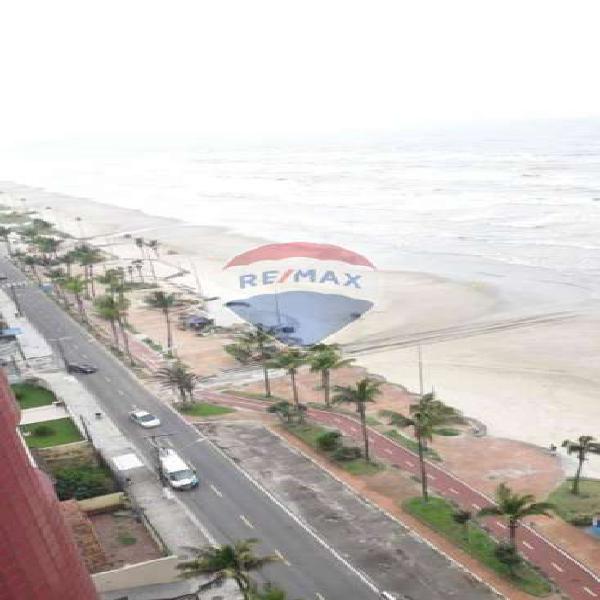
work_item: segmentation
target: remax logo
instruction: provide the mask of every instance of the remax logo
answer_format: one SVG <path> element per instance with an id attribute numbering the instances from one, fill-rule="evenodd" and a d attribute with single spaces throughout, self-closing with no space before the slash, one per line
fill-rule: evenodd
<path id="1" fill-rule="evenodd" d="M 229 279 L 227 288 L 232 290 L 232 297 L 225 305 L 241 318 L 267 330 L 284 343 L 303 346 L 317 343 L 359 318 L 372 307 L 374 265 L 361 255 L 335 245 L 297 242 L 293 243 L 264 245 L 238 255 L 225 265 L 224 272 Z"/>

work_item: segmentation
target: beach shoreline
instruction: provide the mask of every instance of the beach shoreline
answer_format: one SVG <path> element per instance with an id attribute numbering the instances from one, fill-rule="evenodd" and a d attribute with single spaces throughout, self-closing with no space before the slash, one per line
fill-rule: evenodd
<path id="1" fill-rule="evenodd" d="M 398 342 L 427 333 L 427 340 L 422 346 L 425 391 L 433 388 L 448 403 L 486 424 L 490 435 L 510 438 L 544 447 L 586 434 L 595 435 L 593 421 L 600 420 L 600 407 L 596 400 L 600 377 L 593 372 L 600 354 L 600 317 L 596 304 L 583 294 L 566 295 L 555 301 L 523 303 L 486 281 L 453 280 L 424 272 L 398 271 L 380 271 L 378 300 L 373 311 L 328 340 L 344 344 L 375 342 L 384 339 Z M 0 188 L 13 198 L 26 197 L 26 201 L 15 208 L 33 210 L 65 232 L 103 247 L 123 261 L 138 259 L 140 255 L 131 238 L 159 239 L 162 262 L 189 271 L 176 282 L 198 290 L 205 296 L 227 297 L 220 278 L 223 266 L 233 255 L 271 241 L 250 235 L 243 236 L 222 227 L 192 225 L 174 218 L 152 216 L 136 209 L 122 208 L 87 199 L 73 198 L 39 189 L 3 182 Z M 416 344 L 408 344 L 357 355 L 357 364 L 413 391 L 419 388 Z M 510 326 L 486 333 L 461 335 L 460 328 L 466 326 L 474 329 L 493 321 L 512 321 L 525 316 L 568 309 L 572 314 L 567 318 L 518 327 Z M 600 462 L 593 456 L 584 474 L 600 476 Z M 231 311 L 225 310 L 216 311 L 223 319 Z M 539 290 L 532 290 L 531 298 L 543 295 Z M 457 329 L 455 337 L 448 338 L 447 331 Z M 572 460 L 565 460 L 565 466 L 570 472 Z"/>

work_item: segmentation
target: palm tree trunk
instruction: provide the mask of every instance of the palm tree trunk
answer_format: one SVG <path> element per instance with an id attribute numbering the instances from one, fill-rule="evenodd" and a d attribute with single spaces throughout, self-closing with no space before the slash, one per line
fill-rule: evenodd
<path id="1" fill-rule="evenodd" d="M 155 269 L 152 258 L 148 255 L 148 259 L 147 260 L 149 261 L 152 275 L 155 283 L 157 282 L 157 277 L 155 271 Z"/>
<path id="2" fill-rule="evenodd" d="M 290 374 L 292 386 L 293 396 L 293 400 L 296 407 L 297 409 L 299 406 L 299 401 L 297 388 L 295 376 L 295 372 L 294 370 L 290 370 Z"/>
<path id="3" fill-rule="evenodd" d="M 41 285 L 41 279 L 39 274 L 34 263 L 31 266 L 33 274 L 40 285 Z"/>
<path id="4" fill-rule="evenodd" d="M 81 317 L 83 321 L 87 320 L 83 303 L 81 296 L 78 294 L 76 294 L 76 300 Z"/>
<path id="5" fill-rule="evenodd" d="M 323 381 L 324 395 L 324 399 L 326 407 L 330 408 L 330 373 L 329 369 L 325 369 L 322 373 Z"/>
<path id="6" fill-rule="evenodd" d="M 119 342 L 117 329 L 116 324 L 114 319 L 110 319 L 110 323 L 112 331 L 114 338 L 116 349 L 119 350 Z"/>
<path id="7" fill-rule="evenodd" d="M 89 300 L 90 299 L 89 284 L 89 272 L 88 265 L 84 265 L 84 272 L 85 292 L 85 298 Z"/>
<path id="8" fill-rule="evenodd" d="M 128 335 L 125 329 L 123 317 L 119 317 L 118 322 L 119 326 L 123 340 L 123 345 L 127 356 L 129 360 L 132 367 L 135 363 L 131 354 L 129 344 Z"/>
<path id="9" fill-rule="evenodd" d="M 366 462 L 370 462 L 369 445 L 368 431 L 367 429 L 365 409 L 364 403 L 360 402 L 358 404 L 359 408 L 361 425 L 363 435 L 364 445 L 365 458 Z"/>
<path id="10" fill-rule="evenodd" d="M 168 309 L 164 309 L 163 311 L 165 316 L 167 329 L 167 346 L 169 351 L 171 351 L 172 347 L 172 335 L 170 319 L 169 311 Z"/>
<path id="11" fill-rule="evenodd" d="M 12 256 L 12 252 L 9 238 L 7 235 L 4 239 L 6 244 L 8 256 L 10 257 Z"/>
<path id="12" fill-rule="evenodd" d="M 584 459 L 580 458 L 579 457 L 579 462 L 577 470 L 573 479 L 572 489 L 572 493 L 575 495 L 579 495 L 579 485 L 581 473 L 583 465 Z"/>
<path id="13" fill-rule="evenodd" d="M 509 540 L 512 547 L 516 550 L 516 534 L 517 528 L 519 524 L 517 520 L 510 519 L 509 522 Z"/>
<path id="14" fill-rule="evenodd" d="M 91 294 L 94 299 L 96 296 L 95 290 L 95 286 L 93 272 L 93 264 L 89 264 L 89 271 L 91 287 Z"/>
<path id="15" fill-rule="evenodd" d="M 263 358 L 263 369 L 265 388 L 265 397 L 271 397 L 271 391 L 270 382 L 267 365 L 265 360 Z"/>
<path id="16" fill-rule="evenodd" d="M 418 453 L 420 465 L 421 479 L 422 496 L 425 501 L 428 501 L 428 490 L 427 479 L 426 466 L 424 456 L 424 449 L 422 436 L 417 432 Z"/>

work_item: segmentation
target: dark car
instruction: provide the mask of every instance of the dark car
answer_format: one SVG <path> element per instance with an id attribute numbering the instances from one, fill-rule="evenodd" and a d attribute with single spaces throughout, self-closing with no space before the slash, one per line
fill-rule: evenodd
<path id="1" fill-rule="evenodd" d="M 71 363 L 67 365 L 67 371 L 70 373 L 91 374 L 97 372 L 97 367 L 89 364 L 75 364 Z"/>

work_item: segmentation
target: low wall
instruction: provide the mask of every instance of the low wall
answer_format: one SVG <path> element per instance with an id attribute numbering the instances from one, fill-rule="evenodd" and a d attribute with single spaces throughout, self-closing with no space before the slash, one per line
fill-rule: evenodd
<path id="1" fill-rule="evenodd" d="M 88 515 L 95 515 L 114 511 L 124 507 L 126 502 L 125 496 L 121 491 L 113 493 L 77 501 L 81 510 Z"/>
<path id="2" fill-rule="evenodd" d="M 57 468 L 94 465 L 98 466 L 98 461 L 96 453 L 91 443 L 87 441 L 80 441 L 46 448 L 40 448 L 32 449 L 32 454 L 36 457 L 40 457 L 42 462 L 52 470 Z"/>
<path id="3" fill-rule="evenodd" d="M 115 570 L 92 574 L 92 578 L 96 588 L 99 593 L 103 593 L 135 587 L 158 584 L 171 583 L 180 580 L 179 573 L 175 566 L 181 561 L 177 556 L 169 556 L 133 565 L 128 565 L 119 569 Z"/>

